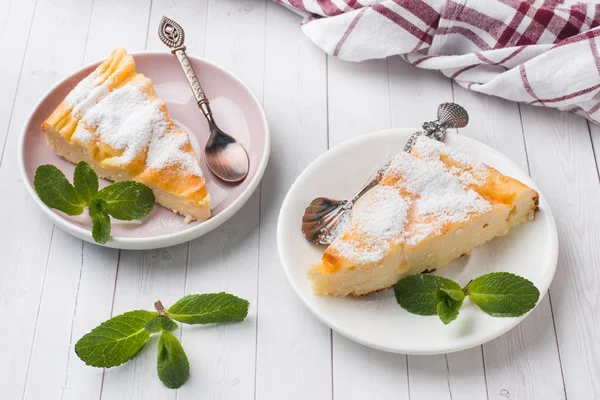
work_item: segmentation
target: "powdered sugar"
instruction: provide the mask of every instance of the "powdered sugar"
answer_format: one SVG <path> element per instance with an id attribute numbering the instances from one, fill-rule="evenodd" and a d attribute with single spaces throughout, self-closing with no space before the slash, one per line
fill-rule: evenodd
<path id="1" fill-rule="evenodd" d="M 417 158 L 405 153 L 401 153 L 395 158 L 390 167 L 390 173 L 398 174 L 407 191 L 415 196 L 414 205 L 414 219 L 410 233 L 406 238 L 406 243 L 413 245 L 418 243 L 425 238 L 433 234 L 441 234 L 444 226 L 448 224 L 452 224 L 466 221 L 474 216 L 481 215 L 491 210 L 491 205 L 476 192 L 463 186 L 456 177 L 447 172 L 441 163 L 433 163 Z"/>
<path id="2" fill-rule="evenodd" d="M 187 152 L 181 151 L 182 147 L 189 145 L 189 138 L 185 132 L 176 133 L 172 131 L 169 135 L 157 135 L 151 141 L 147 155 L 146 164 L 149 168 L 154 168 L 158 169 L 170 166 L 175 166 L 183 171 L 201 176 L 202 174 L 197 158 L 192 154 Z"/>
<path id="3" fill-rule="evenodd" d="M 418 156 L 418 158 L 425 160 L 431 163 L 437 163 L 448 171 L 453 175 L 464 185 L 476 185 L 480 186 L 484 184 L 489 174 L 487 167 L 472 154 L 469 147 L 461 137 L 457 135 L 453 135 L 453 146 L 451 147 L 437 141 L 424 136 L 418 138 L 413 150 Z M 440 160 L 440 156 L 446 156 L 455 162 L 460 164 L 460 168 L 454 166 L 448 167 Z"/>
<path id="4" fill-rule="evenodd" d="M 400 194 L 397 188 L 388 186 L 380 186 L 376 188 L 370 203 L 363 212 L 356 216 L 355 220 L 361 232 L 372 238 L 382 238 L 387 239 L 394 238 L 401 234 L 404 230 L 404 224 L 406 217 L 408 205 L 406 201 Z"/>
<path id="5" fill-rule="evenodd" d="M 353 240 L 345 240 L 339 237 L 332 243 L 331 248 L 336 250 L 341 255 L 358 263 L 367 263 L 380 261 L 390 249 L 392 244 L 402 240 L 408 207 L 406 200 L 401 195 L 398 188 L 387 186 L 378 186 L 374 191 L 373 196 L 367 206 L 362 212 L 355 215 L 350 226 L 353 235 L 361 241 L 357 243 Z"/>
<path id="6" fill-rule="evenodd" d="M 120 155 L 112 158 L 111 162 L 117 165 L 126 165 L 132 162 L 142 151 L 147 150 L 146 164 L 149 168 L 160 169 L 174 165 L 183 173 L 202 176 L 202 174 L 196 155 L 181 149 L 190 145 L 188 134 L 167 123 L 163 109 L 164 104 L 159 100 L 151 98 L 143 91 L 145 82 L 133 83 L 115 89 L 109 93 L 107 82 L 93 88 L 89 82 L 75 88 L 76 93 L 70 101 L 79 100 L 73 107 L 74 111 L 82 113 L 82 117 L 72 137 L 87 144 L 96 138 L 116 150 L 121 151 Z M 84 98 L 84 90 L 88 90 L 88 98 Z M 90 82 L 98 83 L 92 79 Z"/>
<path id="7" fill-rule="evenodd" d="M 113 91 L 94 106 L 83 116 L 82 121 L 86 126 L 96 126 L 96 133 L 102 141 L 117 150 L 123 150 L 123 154 L 112 161 L 119 165 L 125 165 L 131 162 L 148 144 L 154 135 L 164 135 L 167 129 L 166 125 L 163 121 L 160 109 L 160 103 L 151 100 L 142 92 L 140 87 L 136 85 L 129 85 Z"/>
<path id="8" fill-rule="evenodd" d="M 89 93 L 97 87 L 99 83 L 99 79 L 98 72 L 94 71 L 78 83 L 65 98 L 65 102 L 71 107 L 73 107 L 85 100 L 88 97 Z"/>

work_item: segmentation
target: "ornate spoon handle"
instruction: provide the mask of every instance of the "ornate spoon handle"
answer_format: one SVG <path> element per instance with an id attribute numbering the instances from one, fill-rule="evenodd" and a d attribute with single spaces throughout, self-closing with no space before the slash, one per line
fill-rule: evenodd
<path id="1" fill-rule="evenodd" d="M 353 206 L 359 198 L 363 196 L 367 192 L 374 187 L 378 185 L 381 180 L 382 180 L 383 176 L 389 167 L 392 161 L 390 161 L 380 168 L 374 172 L 372 174 L 367 182 L 363 186 L 352 198 L 348 200 L 349 204 Z"/>
<path id="2" fill-rule="evenodd" d="M 158 31 L 159 37 L 163 43 L 169 47 L 172 53 L 176 55 L 194 95 L 198 105 L 209 122 L 214 123 L 210 106 L 203 89 L 193 69 L 185 52 L 186 48 L 184 45 L 185 33 L 182 27 L 174 21 L 164 16 L 163 15 Z"/>
<path id="3" fill-rule="evenodd" d="M 193 69 L 185 52 L 185 46 L 172 50 L 178 59 L 194 95 L 198 105 L 207 119 L 211 120 L 212 113 L 209 102 L 199 81 Z"/>

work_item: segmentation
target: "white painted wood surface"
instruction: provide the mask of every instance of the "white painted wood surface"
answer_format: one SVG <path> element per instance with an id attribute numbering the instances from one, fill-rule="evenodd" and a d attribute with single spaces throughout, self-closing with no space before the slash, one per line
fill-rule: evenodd
<path id="1" fill-rule="evenodd" d="M 600 148 L 600 128 L 572 115 L 516 104 L 467 92 L 440 75 L 410 67 L 398 58 L 351 64 L 324 55 L 301 34 L 298 16 L 269 0 L 0 0 L 0 209 L 2 225 L 0 241 L 0 399 L 332 399 L 495 399 L 596 399 L 600 390 L 600 302 L 600 212 L 597 205 L 600 194 L 597 155 Z M 485 345 L 459 353 L 420 357 L 389 354 L 363 347 L 332 332 L 313 317 L 291 291 L 280 266 L 275 241 L 277 213 L 290 184 L 307 165 L 328 148 L 371 131 L 393 127 L 413 127 L 434 116 L 436 104 L 453 99 L 469 109 L 472 122 L 461 132 L 499 149 L 531 174 L 551 203 L 557 219 L 560 238 L 559 266 L 551 289 L 535 312 L 517 328 Z M 154 33 L 162 14 L 170 15 L 185 26 L 188 53 L 203 56 L 231 70 L 247 83 L 263 103 L 273 135 L 272 154 L 263 182 L 246 206 L 218 230 L 189 243 L 153 251 L 116 251 L 81 242 L 56 228 L 43 217 L 26 194 L 18 171 L 16 150 L 21 128 L 33 106 L 48 88 L 80 66 L 103 58 L 117 45 L 131 50 L 164 50 Z M 135 308 L 148 308 L 159 298 L 169 305 L 183 294 L 227 290 L 251 300 L 249 317 L 243 324 L 209 327 L 186 327 L 178 331 L 192 364 L 192 379 L 178 391 L 166 389 L 155 376 L 155 339 L 133 362 L 107 371 L 86 367 L 72 351 L 76 340 L 107 317 Z"/>

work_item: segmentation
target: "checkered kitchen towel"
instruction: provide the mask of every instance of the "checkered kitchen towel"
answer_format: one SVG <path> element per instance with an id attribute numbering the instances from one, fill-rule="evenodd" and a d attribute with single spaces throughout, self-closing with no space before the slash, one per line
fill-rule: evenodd
<path id="1" fill-rule="evenodd" d="M 571 111 L 584 116 L 594 122 L 600 123 L 600 4 L 554 0 L 290 0 L 276 0 L 303 15 L 302 30 L 313 42 L 328 53 L 345 60 L 355 61 L 399 55 L 409 63 L 420 68 L 438 70 L 470 90 L 525 103 Z"/>

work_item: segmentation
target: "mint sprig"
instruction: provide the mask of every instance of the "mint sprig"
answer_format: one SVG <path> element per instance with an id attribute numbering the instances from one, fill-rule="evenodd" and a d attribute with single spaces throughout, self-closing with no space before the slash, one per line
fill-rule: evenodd
<path id="1" fill-rule="evenodd" d="M 160 300 L 155 303 L 155 311 L 136 310 L 119 315 L 104 322 L 80 339 L 75 346 L 75 353 L 89 366 L 108 368 L 120 365 L 132 359 L 145 346 L 152 334 L 160 333 L 158 345 L 157 370 L 160 379 L 168 388 L 178 388 L 189 379 L 189 362 L 184 350 L 177 338 L 172 332 L 179 328 L 174 319 L 190 324 L 223 323 L 243 320 L 247 315 L 249 302 L 225 292 L 204 294 L 188 295 L 176 302 L 169 310 L 165 310 Z M 171 309 L 177 310 L 180 314 L 171 314 Z M 182 310 L 192 314 L 181 314 Z"/>
<path id="2" fill-rule="evenodd" d="M 78 215 L 83 213 L 84 207 L 88 206 L 89 215 L 92 221 L 92 236 L 97 243 L 103 244 L 107 242 L 110 236 L 111 224 L 109 215 L 116 219 L 123 220 L 130 220 L 141 219 L 151 211 L 155 202 L 153 191 L 148 187 L 138 182 L 128 181 L 114 183 L 99 190 L 98 176 L 88 163 L 81 162 L 76 165 L 72 185 L 58 168 L 52 165 L 43 165 L 37 168 L 34 180 L 34 187 L 41 200 L 50 207 L 64 212 L 69 215 Z"/>
<path id="3" fill-rule="evenodd" d="M 539 290 L 528 279 L 506 272 L 498 272 L 483 275 L 473 280 L 462 289 L 458 283 L 440 276 L 418 274 L 410 275 L 399 280 L 395 286 L 395 294 L 398 304 L 409 312 L 420 315 L 438 315 L 444 324 L 448 324 L 457 318 L 464 299 L 468 296 L 481 310 L 494 317 L 518 317 L 533 309 L 539 298 Z"/>

